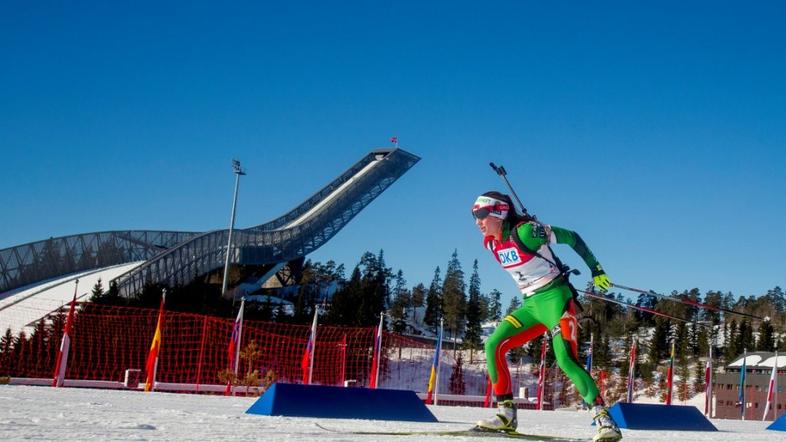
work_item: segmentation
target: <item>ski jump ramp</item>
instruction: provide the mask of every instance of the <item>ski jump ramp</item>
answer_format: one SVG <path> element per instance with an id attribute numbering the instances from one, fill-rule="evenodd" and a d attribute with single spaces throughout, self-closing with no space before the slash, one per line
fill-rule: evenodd
<path id="1" fill-rule="evenodd" d="M 227 251 L 228 229 L 206 232 L 132 231 L 96 232 L 49 239 L 0 250 L 0 327 L 4 331 L 8 326 L 15 332 L 67 303 L 74 294 L 74 281 L 79 278 L 77 297 L 84 300 L 100 277 L 106 290 L 111 282 L 116 283 L 121 296 L 129 297 L 140 292 L 146 284 L 161 284 L 171 286 L 189 283 L 196 275 L 204 275 L 223 267 Z M 233 245 L 229 253 L 231 265 L 255 265 L 268 270 L 262 275 L 269 277 L 288 263 L 302 259 L 328 241 L 364 208 L 421 159 L 401 149 L 374 149 L 321 189 L 288 212 L 264 224 L 233 231 Z"/>

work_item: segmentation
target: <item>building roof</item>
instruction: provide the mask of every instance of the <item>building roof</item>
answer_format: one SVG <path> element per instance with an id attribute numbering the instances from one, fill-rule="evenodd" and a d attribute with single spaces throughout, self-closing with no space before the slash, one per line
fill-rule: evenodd
<path id="1" fill-rule="evenodd" d="M 742 355 L 740 355 L 727 365 L 727 368 L 738 368 L 742 367 L 743 359 L 745 359 L 746 369 L 753 369 L 772 368 L 776 362 L 775 353 L 769 352 L 755 352 L 753 353 L 748 353 L 746 358 Z M 777 366 L 779 369 L 786 368 L 786 355 L 778 355 L 777 360 Z"/>

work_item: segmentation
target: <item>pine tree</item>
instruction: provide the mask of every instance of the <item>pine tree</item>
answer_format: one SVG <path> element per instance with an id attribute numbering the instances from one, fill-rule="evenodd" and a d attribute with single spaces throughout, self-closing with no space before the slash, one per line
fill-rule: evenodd
<path id="1" fill-rule="evenodd" d="M 424 318 L 424 323 L 432 327 L 435 333 L 437 332 L 442 314 L 442 299 L 441 284 L 440 269 L 438 266 L 435 270 L 434 275 L 426 296 L 426 308 Z"/>
<path id="2" fill-rule="evenodd" d="M 0 377 L 5 376 L 9 376 L 13 373 L 11 365 L 13 362 L 12 355 L 14 338 L 10 328 L 7 328 L 5 333 L 0 340 Z"/>
<path id="3" fill-rule="evenodd" d="M 466 331 L 464 337 L 464 347 L 474 350 L 481 348 L 481 328 L 480 279 L 478 273 L 478 264 L 476 259 L 473 265 L 473 272 L 470 279 L 469 288 L 469 298 L 467 303 L 466 316 Z"/>
<path id="4" fill-rule="evenodd" d="M 464 327 L 464 321 L 466 309 L 466 289 L 464 279 L 464 274 L 459 261 L 457 252 L 455 249 L 448 263 L 448 265 L 443 283 L 442 297 L 443 303 L 443 310 L 446 328 L 450 330 L 450 335 L 455 338 L 461 335 Z"/>
<path id="5" fill-rule="evenodd" d="M 680 379 L 677 388 L 677 398 L 681 401 L 687 401 L 690 397 L 690 391 L 689 387 L 690 383 L 690 373 L 688 364 L 687 345 L 683 344 L 679 346 L 677 362 L 677 374 Z"/>
<path id="6" fill-rule="evenodd" d="M 361 257 L 360 265 L 362 268 L 361 289 L 362 295 L 359 300 L 358 325 L 363 326 L 372 326 L 378 322 L 380 312 L 384 311 L 389 302 L 389 295 L 390 291 L 389 284 L 392 274 L 392 269 L 385 267 L 384 254 L 381 249 L 377 256 L 367 252 Z"/>
<path id="7" fill-rule="evenodd" d="M 466 386 L 463 375 L 463 366 L 462 353 L 458 351 L 456 358 L 456 362 L 454 366 L 450 377 L 449 384 L 449 390 L 451 394 L 461 395 L 465 394 Z"/>
<path id="8" fill-rule="evenodd" d="M 739 332 L 737 339 L 737 347 L 740 352 L 746 349 L 750 351 L 755 348 L 755 344 L 751 322 L 746 319 L 740 323 Z"/>
<path id="9" fill-rule="evenodd" d="M 608 371 L 611 367 L 612 359 L 609 338 L 608 334 L 596 334 L 595 341 L 595 347 L 593 350 L 593 366 L 600 370 L 604 370 Z"/>
<path id="10" fill-rule="evenodd" d="M 104 292 L 100 276 L 96 283 L 92 288 L 90 302 L 99 302 L 104 296 Z"/>
<path id="11" fill-rule="evenodd" d="M 403 276 L 403 272 L 399 270 L 396 276 L 393 292 L 393 301 L 388 312 L 393 324 L 393 331 L 397 333 L 405 332 L 406 326 L 408 308 L 411 303 L 409 290 L 406 287 L 406 281 Z"/>
<path id="12" fill-rule="evenodd" d="M 693 391 L 697 393 L 703 391 L 705 387 L 704 383 L 705 377 L 705 366 L 699 358 L 695 359 L 694 372 L 693 387 Z"/>
<path id="13" fill-rule="evenodd" d="M 702 357 L 707 355 L 709 351 L 710 342 L 711 336 L 711 330 L 706 327 L 699 327 L 697 331 L 696 346 L 696 353 L 693 355 L 697 357 Z"/>
<path id="14" fill-rule="evenodd" d="M 493 289 L 489 295 L 490 300 L 488 314 L 488 319 L 492 321 L 497 321 L 501 320 L 502 313 L 501 298 L 501 293 L 497 289 Z"/>
<path id="15" fill-rule="evenodd" d="M 481 324 L 489 320 L 489 316 L 488 315 L 489 311 L 489 307 L 491 302 L 490 298 L 486 295 L 481 293 L 479 296 L 479 316 Z"/>
<path id="16" fill-rule="evenodd" d="M 737 324 L 736 320 L 732 319 L 727 329 L 727 334 L 725 338 L 726 346 L 724 354 L 725 360 L 730 363 L 735 357 L 743 351 L 739 346 Z"/>
<path id="17" fill-rule="evenodd" d="M 332 300 L 331 306 L 326 318 L 327 323 L 338 325 L 353 326 L 359 325 L 357 315 L 359 303 L 359 299 L 363 294 L 361 291 L 361 272 L 358 265 L 353 270 L 352 275 L 346 285 L 334 293 Z"/>
<path id="18" fill-rule="evenodd" d="M 670 350 L 669 337 L 669 333 L 671 326 L 671 322 L 667 319 L 660 317 L 656 317 L 654 320 L 654 331 L 652 337 L 648 343 L 648 359 L 652 366 L 658 366 L 661 360 L 665 359 L 668 355 Z"/>
<path id="19" fill-rule="evenodd" d="M 770 352 L 774 351 L 775 347 L 774 330 L 769 320 L 765 320 L 761 322 L 759 328 L 759 334 L 758 339 L 756 343 L 756 350 L 761 351 L 765 351 Z"/>
<path id="20" fill-rule="evenodd" d="M 424 306 L 427 291 L 425 287 L 422 283 L 420 283 L 412 289 L 411 294 L 411 304 L 413 311 L 413 323 L 418 324 L 420 320 L 417 313 L 418 309 Z"/>

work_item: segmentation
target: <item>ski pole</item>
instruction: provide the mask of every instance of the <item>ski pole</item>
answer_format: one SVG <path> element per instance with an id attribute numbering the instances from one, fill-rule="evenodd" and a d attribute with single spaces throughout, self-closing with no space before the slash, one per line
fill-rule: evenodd
<path id="1" fill-rule="evenodd" d="M 577 291 L 584 294 L 589 297 L 613 303 L 635 309 L 636 310 L 678 321 L 686 323 L 695 323 L 699 326 L 706 327 L 711 327 L 696 321 L 692 321 L 671 315 L 655 310 L 618 300 L 612 298 L 608 298 L 586 290 L 577 290 Z"/>
<path id="2" fill-rule="evenodd" d="M 702 303 L 693 300 L 676 298 L 658 293 L 651 290 L 646 291 L 642 289 L 634 288 L 612 283 L 614 287 L 639 293 L 654 296 L 654 297 L 697 307 L 702 309 L 733 314 L 759 320 L 766 320 L 765 318 L 751 314 L 746 313 Z"/>
<path id="3" fill-rule="evenodd" d="M 518 203 L 522 211 L 522 214 L 529 216 L 534 219 L 537 218 L 533 215 L 529 215 L 528 211 L 523 203 L 512 186 L 507 177 L 507 173 L 503 165 L 498 166 L 491 162 L 490 161 L 489 165 L 495 172 L 501 178 L 508 188 L 515 199 Z"/>

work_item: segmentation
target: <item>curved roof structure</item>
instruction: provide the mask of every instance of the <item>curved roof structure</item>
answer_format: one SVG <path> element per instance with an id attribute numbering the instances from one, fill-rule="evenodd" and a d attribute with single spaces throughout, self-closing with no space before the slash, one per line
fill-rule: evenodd
<path id="1" fill-rule="evenodd" d="M 0 250 L 0 300 L 51 280 L 109 267 L 124 268 L 125 272 L 111 279 L 118 284 L 121 295 L 129 296 L 141 290 L 146 283 L 159 283 L 172 286 L 189 282 L 193 277 L 222 267 L 227 251 L 228 229 L 207 232 L 127 231 L 96 232 L 48 239 Z M 310 197 L 283 215 L 263 224 L 244 229 L 234 229 L 230 260 L 233 264 L 278 265 L 303 257 L 324 244 L 374 199 L 415 164 L 420 158 L 400 148 L 373 150 L 340 175 Z M 133 266 L 117 267 L 128 263 L 137 263 Z"/>

